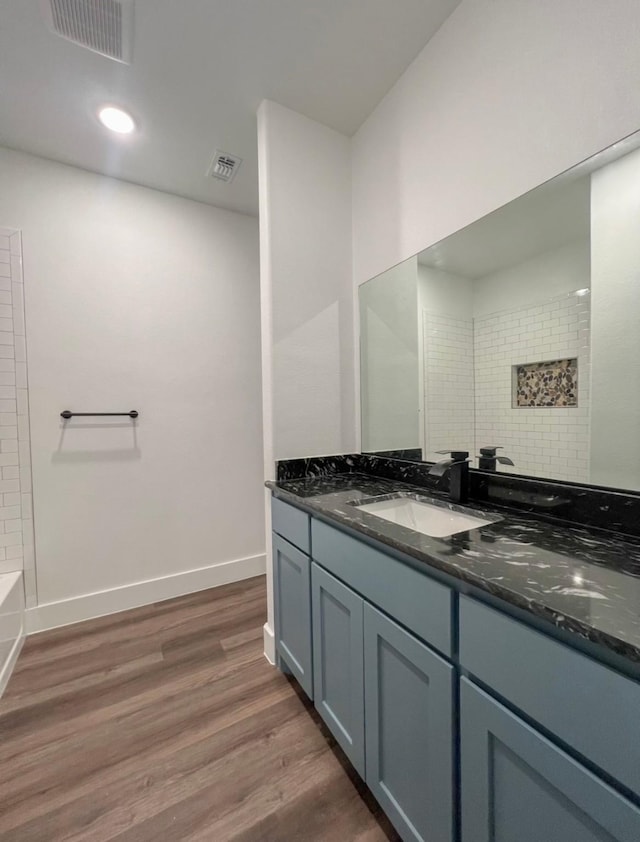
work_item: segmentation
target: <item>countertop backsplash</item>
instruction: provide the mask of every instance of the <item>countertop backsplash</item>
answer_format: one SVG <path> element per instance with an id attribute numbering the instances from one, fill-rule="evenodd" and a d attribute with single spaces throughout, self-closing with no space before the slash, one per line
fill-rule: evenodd
<path id="1" fill-rule="evenodd" d="M 505 506 L 547 518 L 640 538 L 640 493 L 621 491 L 596 487 L 472 469 L 470 473 L 470 500 L 479 504 Z M 429 474 L 430 463 L 402 460 L 370 454 L 342 454 L 337 455 L 286 460 L 277 463 L 276 481 L 342 474 L 361 473 L 406 483 L 431 490 L 446 490 L 446 479 L 436 478 Z"/>

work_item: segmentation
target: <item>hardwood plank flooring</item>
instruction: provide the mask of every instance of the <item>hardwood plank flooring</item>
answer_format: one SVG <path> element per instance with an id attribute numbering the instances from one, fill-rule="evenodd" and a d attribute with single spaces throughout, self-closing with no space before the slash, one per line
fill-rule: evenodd
<path id="1" fill-rule="evenodd" d="M 0 706 L 0 841 L 5 842 L 201 842 L 383 842 L 399 838 L 296 684 L 271 667 L 263 657 L 262 627 L 266 617 L 265 577 L 256 578 L 37 635 L 27 640 Z"/>

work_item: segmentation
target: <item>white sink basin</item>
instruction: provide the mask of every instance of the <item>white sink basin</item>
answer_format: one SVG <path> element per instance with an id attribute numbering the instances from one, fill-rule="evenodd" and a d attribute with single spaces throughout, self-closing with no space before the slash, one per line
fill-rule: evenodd
<path id="1" fill-rule="evenodd" d="M 497 522 L 500 518 L 489 519 L 485 517 L 480 517 L 451 509 L 444 505 L 434 504 L 409 497 L 400 496 L 392 498 L 363 504 L 357 507 L 362 511 L 367 512 L 375 516 L 430 536 L 441 538 L 464 532 Z"/>

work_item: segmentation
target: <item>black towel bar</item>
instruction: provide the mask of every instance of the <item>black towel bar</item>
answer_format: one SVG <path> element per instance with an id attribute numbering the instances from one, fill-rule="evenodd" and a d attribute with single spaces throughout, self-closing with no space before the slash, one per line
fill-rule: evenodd
<path id="1" fill-rule="evenodd" d="M 65 410 L 60 413 L 63 419 L 67 420 L 73 417 L 103 417 L 107 416 L 111 417 L 116 416 L 127 416 L 133 419 L 137 418 L 139 415 L 138 411 L 134 410 L 127 412 L 99 412 L 95 413 L 89 412 L 72 412 L 68 410 Z"/>

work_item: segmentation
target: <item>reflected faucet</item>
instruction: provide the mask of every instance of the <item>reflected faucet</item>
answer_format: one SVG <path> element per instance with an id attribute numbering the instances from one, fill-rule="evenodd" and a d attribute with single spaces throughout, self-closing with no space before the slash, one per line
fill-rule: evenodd
<path id="1" fill-rule="evenodd" d="M 435 451 L 439 454 L 450 454 L 451 458 L 442 460 L 437 462 L 429 468 L 429 474 L 437 477 L 441 477 L 448 473 L 449 477 L 449 494 L 452 502 L 463 503 L 468 500 L 469 492 L 469 453 L 465 451 L 457 451 L 443 450 L 441 451 Z"/>
<path id="2" fill-rule="evenodd" d="M 495 471 L 497 470 L 497 463 L 514 466 L 514 462 L 509 458 L 505 456 L 501 456 L 497 455 L 497 449 L 504 449 L 500 446 L 487 446 L 480 448 L 480 452 L 478 466 L 480 470 Z"/>

